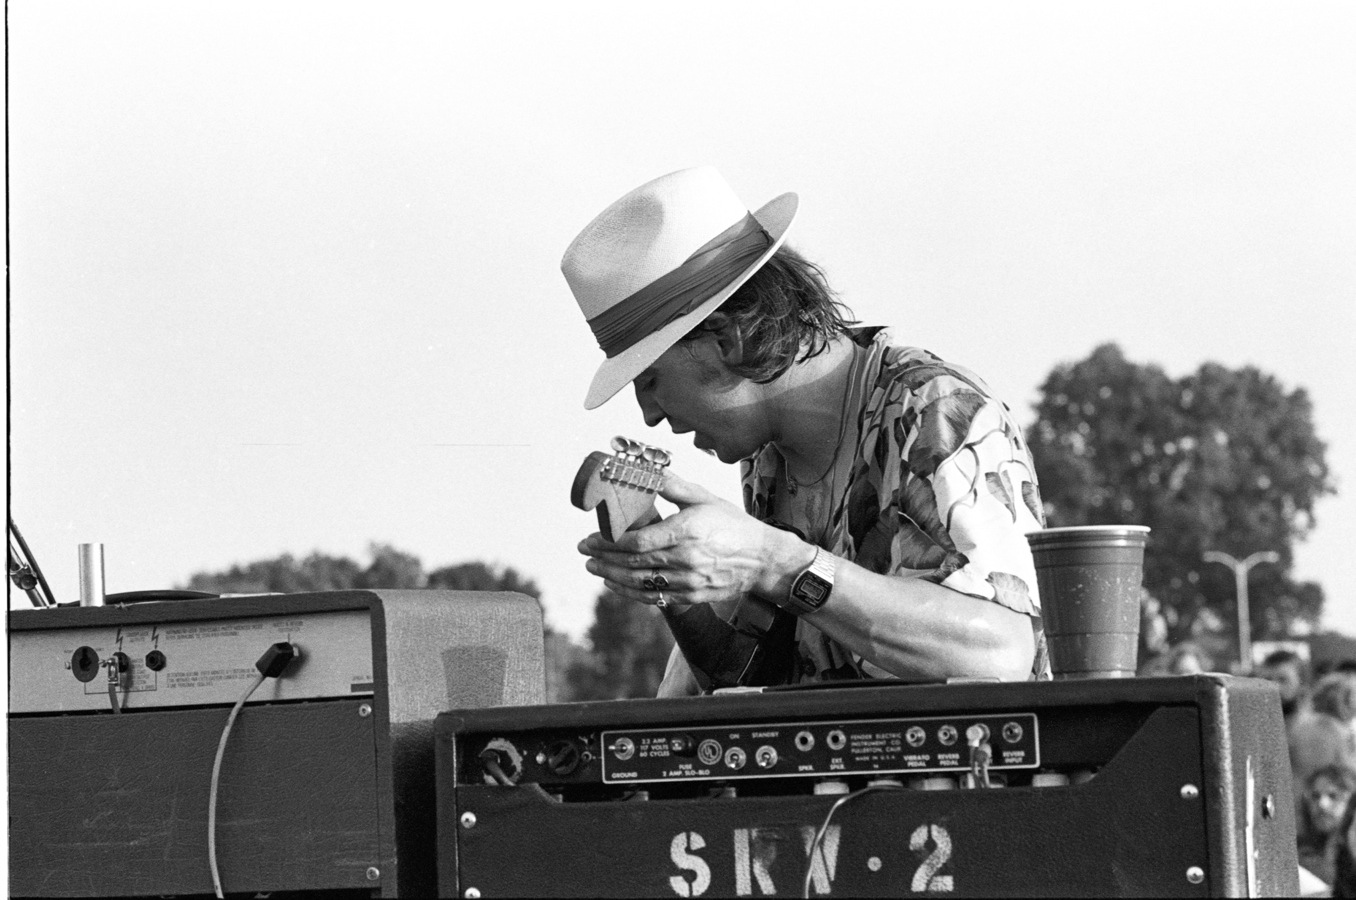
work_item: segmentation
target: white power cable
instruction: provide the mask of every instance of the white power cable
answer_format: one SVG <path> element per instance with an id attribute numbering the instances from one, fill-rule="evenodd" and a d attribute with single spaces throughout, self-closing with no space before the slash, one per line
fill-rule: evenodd
<path id="1" fill-rule="evenodd" d="M 216 897 L 224 899 L 218 867 L 216 849 L 216 812 L 220 771 L 229 736 L 237 716 L 247 701 L 268 676 L 261 672 L 245 693 L 239 699 L 231 710 L 221 736 L 212 769 L 209 798 L 208 821 L 208 845 L 210 869 Z"/>

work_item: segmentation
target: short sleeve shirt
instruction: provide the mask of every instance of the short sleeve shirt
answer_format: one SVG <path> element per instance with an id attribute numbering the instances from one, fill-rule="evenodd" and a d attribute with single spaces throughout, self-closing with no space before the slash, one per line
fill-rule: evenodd
<path id="1" fill-rule="evenodd" d="M 1050 679 L 1034 565 L 1025 534 L 1043 527 L 1044 519 L 1034 468 L 1024 439 L 1008 408 L 972 373 L 921 349 L 893 346 L 883 329 L 855 329 L 849 333 L 860 348 L 845 414 L 857 413 L 855 451 L 810 521 L 797 523 L 778 516 L 777 499 L 787 477 L 784 461 L 772 443 L 741 464 L 745 510 L 761 520 L 777 519 L 800 529 L 812 543 L 881 575 L 928 580 L 963 594 L 995 602 L 1031 618 L 1036 644 L 1031 679 Z M 891 674 L 862 658 L 803 620 L 798 625 L 799 681 L 887 677 Z"/>

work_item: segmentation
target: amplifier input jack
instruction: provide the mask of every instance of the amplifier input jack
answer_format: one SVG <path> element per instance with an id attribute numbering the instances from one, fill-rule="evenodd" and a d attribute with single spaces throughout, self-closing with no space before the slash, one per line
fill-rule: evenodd
<path id="1" fill-rule="evenodd" d="M 154 672 L 158 672 L 164 669 L 167 664 L 167 659 L 164 653 L 158 649 L 148 652 L 145 658 L 145 664 L 147 669 Z"/>
<path id="2" fill-rule="evenodd" d="M 829 732 L 826 738 L 826 744 L 830 750 L 839 751 L 846 747 L 847 739 L 845 734 L 842 730 L 836 729 Z"/>
<path id="3" fill-rule="evenodd" d="M 802 752 L 807 752 L 814 748 L 815 742 L 815 737 L 809 730 L 802 730 L 795 735 L 794 742 L 796 749 Z"/>

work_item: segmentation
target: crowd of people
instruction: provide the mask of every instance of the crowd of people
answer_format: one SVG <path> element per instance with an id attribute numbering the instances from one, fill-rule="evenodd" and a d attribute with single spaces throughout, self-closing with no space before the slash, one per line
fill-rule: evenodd
<path id="1" fill-rule="evenodd" d="M 1266 657 L 1253 674 L 1272 681 L 1279 687 L 1287 734 L 1295 795 L 1297 846 L 1300 866 L 1328 886 L 1333 897 L 1356 897 L 1356 675 L 1356 660 L 1318 665 L 1311 674 L 1309 664 L 1293 651 L 1279 650 Z"/>
<path id="2" fill-rule="evenodd" d="M 1279 688 L 1292 772 L 1298 857 L 1303 872 L 1301 888 L 1304 895 L 1356 898 L 1356 660 L 1328 661 L 1312 666 L 1294 650 L 1279 649 L 1267 656 L 1253 671 L 1253 676 L 1272 681 Z M 1222 670 L 1206 647 L 1195 641 L 1168 642 L 1163 609 L 1148 597 L 1141 635 L 1141 676 L 1185 675 Z"/>

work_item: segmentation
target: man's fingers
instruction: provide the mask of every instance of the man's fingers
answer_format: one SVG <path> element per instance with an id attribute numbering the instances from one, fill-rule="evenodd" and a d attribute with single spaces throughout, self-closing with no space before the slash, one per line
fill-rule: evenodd
<path id="1" fill-rule="evenodd" d="M 687 481 L 672 473 L 667 472 L 660 487 L 659 496 L 673 503 L 681 509 L 699 503 L 707 503 L 717 501 L 718 497 L 702 486 L 692 482 Z"/>
<path id="2" fill-rule="evenodd" d="M 648 571 L 655 569 L 669 571 L 687 568 L 682 556 L 675 551 L 667 550 L 643 553 L 612 549 L 608 549 L 589 554 L 593 559 L 613 567 Z"/>
<path id="3" fill-rule="evenodd" d="M 670 567 L 657 560 L 652 564 L 636 566 L 630 565 L 623 559 L 599 557 L 595 557 L 586 561 L 585 567 L 591 574 L 618 582 L 640 590 L 665 589 L 683 589 L 697 582 L 688 572 L 680 568 Z M 646 587 L 646 583 L 653 583 L 656 587 Z"/>

